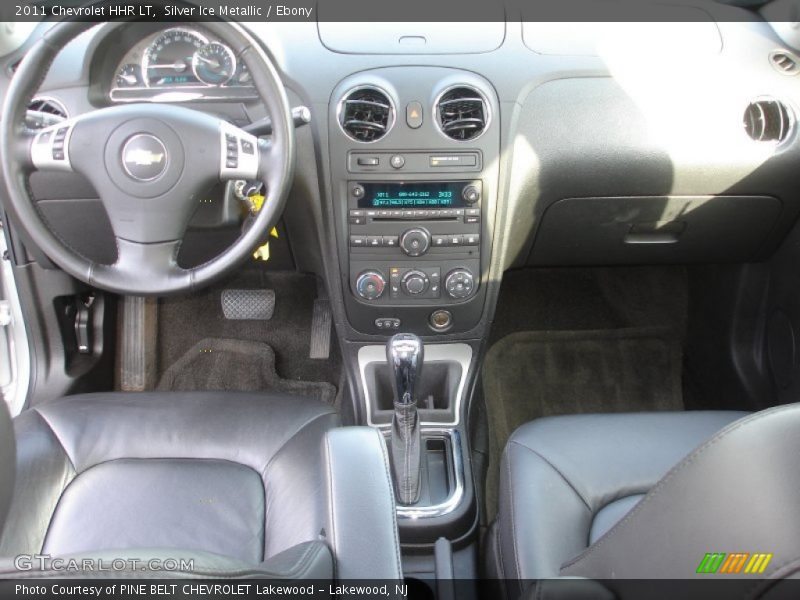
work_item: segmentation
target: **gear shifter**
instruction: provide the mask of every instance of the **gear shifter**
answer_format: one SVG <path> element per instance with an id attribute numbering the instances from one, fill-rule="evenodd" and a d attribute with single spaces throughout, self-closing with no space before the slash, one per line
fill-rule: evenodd
<path id="1" fill-rule="evenodd" d="M 387 343 L 387 358 L 391 371 L 391 379 L 394 395 L 394 412 L 391 434 L 391 462 L 398 503 L 406 505 L 414 504 L 419 499 L 420 485 L 421 451 L 421 436 L 415 387 L 421 375 L 424 353 L 422 340 L 417 335 L 400 333 L 393 336 Z"/>

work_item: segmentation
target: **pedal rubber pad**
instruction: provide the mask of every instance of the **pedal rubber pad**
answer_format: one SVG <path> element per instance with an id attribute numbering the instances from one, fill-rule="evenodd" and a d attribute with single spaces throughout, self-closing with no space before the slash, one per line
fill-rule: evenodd
<path id="1" fill-rule="evenodd" d="M 275 304 L 275 291 L 270 289 L 224 289 L 221 295 L 221 301 L 224 318 L 231 320 L 269 320 L 273 316 Z"/>

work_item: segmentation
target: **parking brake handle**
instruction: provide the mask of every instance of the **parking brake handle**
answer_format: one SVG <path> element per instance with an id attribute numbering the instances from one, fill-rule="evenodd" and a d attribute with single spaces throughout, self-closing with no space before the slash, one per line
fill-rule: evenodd
<path id="1" fill-rule="evenodd" d="M 420 492 L 421 442 L 420 421 L 417 407 L 416 386 L 421 374 L 424 357 L 424 350 L 422 340 L 414 334 L 399 333 L 393 336 L 387 343 L 387 359 L 391 372 L 391 381 L 394 394 L 394 413 L 391 432 L 391 464 L 397 499 L 400 504 L 411 505 L 418 501 Z"/>

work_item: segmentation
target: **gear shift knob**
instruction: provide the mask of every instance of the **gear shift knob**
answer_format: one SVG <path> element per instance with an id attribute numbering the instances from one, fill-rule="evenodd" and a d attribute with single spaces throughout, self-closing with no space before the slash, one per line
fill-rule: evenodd
<path id="1" fill-rule="evenodd" d="M 400 333 L 393 336 L 387 344 L 387 358 L 391 371 L 395 404 L 406 405 L 414 403 L 416 399 L 415 394 L 416 383 L 420 376 L 424 358 L 423 342 L 418 336 L 406 333 Z"/>
<path id="2" fill-rule="evenodd" d="M 422 340 L 417 335 L 400 333 L 393 336 L 387 343 L 387 360 L 389 364 L 394 397 L 394 411 L 391 434 L 391 465 L 397 499 L 400 504 L 411 505 L 418 501 L 420 493 L 421 447 L 421 433 L 416 401 L 416 386 L 421 374 L 424 355 Z"/>

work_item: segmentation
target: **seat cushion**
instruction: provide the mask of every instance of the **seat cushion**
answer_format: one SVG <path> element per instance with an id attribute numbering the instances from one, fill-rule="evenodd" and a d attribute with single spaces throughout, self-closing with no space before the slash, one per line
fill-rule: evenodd
<path id="1" fill-rule="evenodd" d="M 17 483 L 5 531 L 0 542 L 0 556 L 45 553 L 63 555 L 143 548 L 170 548 L 214 553 L 255 565 L 298 544 L 318 539 L 326 518 L 322 440 L 326 431 L 339 423 L 333 407 L 301 397 L 230 392 L 92 394 L 68 397 L 37 406 L 14 420 L 17 440 Z"/>
<path id="2" fill-rule="evenodd" d="M 502 458 L 499 513 L 493 532 L 491 566 L 501 577 L 515 580 L 557 577 L 563 563 L 576 556 L 613 527 L 666 472 L 706 439 L 746 413 L 732 412 L 681 412 L 560 416 L 536 420 L 520 427 L 510 438 Z"/>

